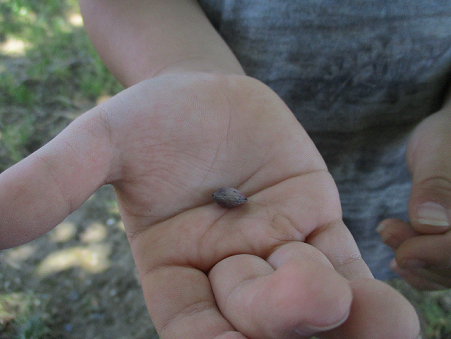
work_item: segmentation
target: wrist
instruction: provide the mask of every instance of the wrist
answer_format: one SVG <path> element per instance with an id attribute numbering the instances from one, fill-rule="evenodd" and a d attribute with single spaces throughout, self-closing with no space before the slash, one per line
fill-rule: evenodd
<path id="1" fill-rule="evenodd" d="M 127 88 L 143 80 L 165 73 L 202 71 L 229 74 L 244 74 L 243 70 L 233 53 L 211 24 L 196 1 L 184 0 L 171 1 L 167 0 L 157 0 L 153 1 L 141 0 L 126 1 L 90 0 L 80 0 L 80 5 L 88 35 L 103 61 L 117 79 Z"/>
<path id="2" fill-rule="evenodd" d="M 204 58 L 192 58 L 161 65 L 158 69 L 156 68 L 148 67 L 149 71 L 145 79 L 164 75 L 190 73 L 194 72 L 199 73 L 213 73 L 227 75 L 245 75 L 245 73 L 239 62 L 233 57 L 226 60 L 212 57 L 208 59 Z M 131 71 L 131 82 L 138 82 L 143 74 L 134 76 Z"/>

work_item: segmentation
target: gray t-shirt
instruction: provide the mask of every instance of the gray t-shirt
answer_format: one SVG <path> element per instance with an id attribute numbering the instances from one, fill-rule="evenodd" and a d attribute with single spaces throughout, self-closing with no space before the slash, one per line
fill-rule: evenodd
<path id="1" fill-rule="evenodd" d="M 447 0 L 199 0 L 200 4 L 213 24 L 240 61 L 247 74 L 266 83 L 285 101 L 312 138 L 325 160 L 338 186 L 342 204 L 344 219 L 357 241 L 364 257 L 377 278 L 389 278 L 388 261 L 393 255 L 381 242 L 375 231 L 378 222 L 387 217 L 399 217 L 406 219 L 407 203 L 410 190 L 410 178 L 404 160 L 406 140 L 410 132 L 420 121 L 440 108 L 447 91 L 451 68 L 451 1 Z"/>

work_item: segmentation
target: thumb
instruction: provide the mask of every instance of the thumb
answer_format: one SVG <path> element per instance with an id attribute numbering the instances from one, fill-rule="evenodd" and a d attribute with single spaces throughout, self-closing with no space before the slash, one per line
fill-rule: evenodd
<path id="1" fill-rule="evenodd" d="M 435 234 L 447 232 L 451 225 L 451 110 L 443 110 L 425 119 L 415 130 L 410 138 L 407 150 L 407 161 L 412 177 L 412 189 L 409 204 L 409 219 L 414 229 L 423 234 Z"/>
<path id="2" fill-rule="evenodd" d="M 78 118 L 50 142 L 26 158 L 0 174 L 0 249 L 16 246 L 32 240 L 44 234 L 55 226 L 84 202 L 102 185 L 106 182 L 111 158 L 111 148 L 106 128 L 98 108 L 94 108 Z"/>

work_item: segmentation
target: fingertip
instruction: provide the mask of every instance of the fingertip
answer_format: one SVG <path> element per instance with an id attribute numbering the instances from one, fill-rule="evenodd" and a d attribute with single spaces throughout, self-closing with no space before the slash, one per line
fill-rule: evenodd
<path id="1" fill-rule="evenodd" d="M 349 281 L 340 275 L 333 269 L 326 266 L 320 266 L 307 262 L 289 262 L 276 271 L 272 278 L 277 281 L 277 289 L 278 293 L 274 295 L 274 305 L 286 303 L 291 308 L 288 314 L 295 315 L 298 321 L 295 327 L 295 332 L 305 336 L 320 332 L 323 332 L 339 326 L 346 321 L 349 315 L 353 298 L 352 291 L 349 285 Z"/>
<path id="2" fill-rule="evenodd" d="M 411 225 L 404 221 L 397 219 L 385 219 L 377 226 L 376 230 L 379 234 L 383 243 L 390 247 L 394 250 L 398 249 L 401 244 L 408 239 L 409 239 L 418 235 L 418 233 L 413 229 Z"/>

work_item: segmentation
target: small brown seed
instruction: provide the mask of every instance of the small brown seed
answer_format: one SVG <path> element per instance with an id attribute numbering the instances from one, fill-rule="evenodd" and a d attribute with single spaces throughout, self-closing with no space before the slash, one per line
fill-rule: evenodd
<path id="1" fill-rule="evenodd" d="M 223 207 L 230 208 L 236 207 L 246 202 L 247 200 L 246 196 L 236 189 L 231 187 L 222 187 L 215 192 L 212 196 L 214 201 L 219 205 Z"/>

